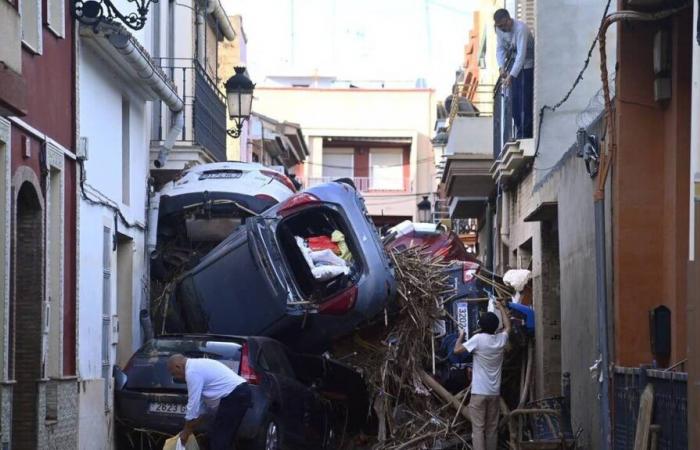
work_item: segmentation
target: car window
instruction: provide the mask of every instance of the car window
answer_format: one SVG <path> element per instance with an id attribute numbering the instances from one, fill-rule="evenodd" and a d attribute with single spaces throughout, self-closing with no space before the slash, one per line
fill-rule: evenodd
<path id="1" fill-rule="evenodd" d="M 269 367 L 269 371 L 274 373 L 283 375 L 291 378 L 295 378 L 294 372 L 286 356 L 283 348 L 276 344 L 268 343 L 263 346 L 263 354 Z"/>

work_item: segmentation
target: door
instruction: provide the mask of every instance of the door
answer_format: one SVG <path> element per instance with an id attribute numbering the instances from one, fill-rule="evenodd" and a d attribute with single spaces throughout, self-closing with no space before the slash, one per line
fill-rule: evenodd
<path id="1" fill-rule="evenodd" d="M 246 226 L 242 227 L 209 254 L 180 281 L 166 328 L 170 332 L 214 333 L 232 335 L 263 335 L 286 318 L 287 288 L 277 274 L 266 244 L 261 241 L 258 220 L 248 220 Z"/>

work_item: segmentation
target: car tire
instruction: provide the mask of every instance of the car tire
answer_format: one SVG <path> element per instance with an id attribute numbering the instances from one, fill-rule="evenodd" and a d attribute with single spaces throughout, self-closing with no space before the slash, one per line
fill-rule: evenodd
<path id="1" fill-rule="evenodd" d="M 277 421 L 273 418 L 268 418 L 260 429 L 260 432 L 254 440 L 247 443 L 243 446 L 247 450 L 280 450 L 284 449 L 281 429 Z"/>

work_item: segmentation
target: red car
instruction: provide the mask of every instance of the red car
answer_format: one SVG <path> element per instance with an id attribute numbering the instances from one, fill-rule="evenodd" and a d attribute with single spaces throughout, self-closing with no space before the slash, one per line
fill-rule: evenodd
<path id="1" fill-rule="evenodd" d="M 445 261 L 466 261 L 480 264 L 477 258 L 468 252 L 457 234 L 442 227 L 435 224 L 405 221 L 389 229 L 383 239 L 384 246 L 387 250 L 394 249 L 401 250 L 417 246 L 426 246 L 426 250 L 431 254 L 437 256 L 443 256 Z"/>

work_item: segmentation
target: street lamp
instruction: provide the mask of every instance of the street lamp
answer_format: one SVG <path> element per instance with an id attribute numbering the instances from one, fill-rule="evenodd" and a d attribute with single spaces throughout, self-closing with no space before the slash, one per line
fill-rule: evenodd
<path id="1" fill-rule="evenodd" d="M 250 116 L 252 107 L 253 93 L 255 85 L 245 74 L 246 67 L 234 67 L 236 73 L 226 81 L 225 85 L 228 110 L 230 119 L 234 121 L 236 127 L 227 130 L 228 135 L 234 138 L 238 138 L 240 136 L 243 124 Z"/>
<path id="2" fill-rule="evenodd" d="M 116 6 L 126 6 L 125 2 L 106 0 L 73 0 L 71 6 L 73 17 L 81 23 L 87 25 L 96 27 L 101 22 L 110 24 L 117 20 L 126 26 L 137 31 L 143 28 L 145 25 L 148 12 L 151 3 L 157 3 L 158 0 L 129 0 L 129 3 L 133 3 L 135 11 L 122 12 Z"/>
<path id="3" fill-rule="evenodd" d="M 431 206 L 431 202 L 428 200 L 428 196 L 423 196 L 423 200 L 422 200 L 417 204 L 418 214 L 418 221 L 421 223 L 430 223 Z"/>

